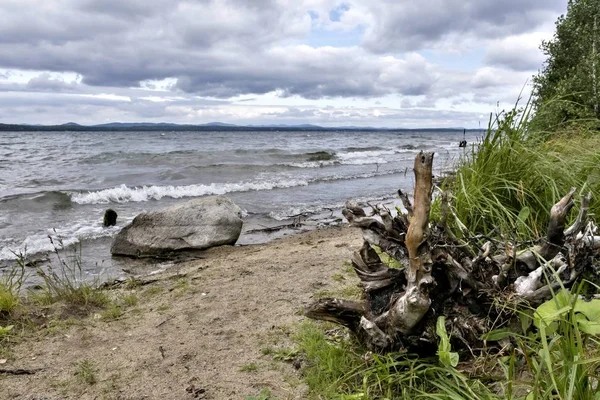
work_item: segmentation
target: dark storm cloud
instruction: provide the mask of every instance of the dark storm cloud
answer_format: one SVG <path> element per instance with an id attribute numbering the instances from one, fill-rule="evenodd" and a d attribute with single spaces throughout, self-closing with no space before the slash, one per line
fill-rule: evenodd
<path id="1" fill-rule="evenodd" d="M 460 43 L 465 35 L 471 35 L 480 38 L 495 38 L 528 31 L 543 23 L 548 22 L 548 17 L 565 10 L 566 5 L 564 0 L 508 0 L 504 1 L 490 0 L 424 0 L 416 2 L 411 0 L 382 0 L 368 4 L 373 19 L 372 23 L 367 29 L 363 44 L 372 51 L 381 53 L 421 49 L 434 46 L 446 37 Z"/>

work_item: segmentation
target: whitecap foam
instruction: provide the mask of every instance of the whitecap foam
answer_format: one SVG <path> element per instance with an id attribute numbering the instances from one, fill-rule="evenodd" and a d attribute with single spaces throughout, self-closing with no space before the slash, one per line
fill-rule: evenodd
<path id="1" fill-rule="evenodd" d="M 371 151 L 351 152 L 341 152 L 335 155 L 341 160 L 344 161 L 348 161 L 358 159 L 363 159 L 361 160 L 370 159 L 379 159 L 383 156 L 396 154 L 398 152 L 395 150 L 375 150 Z"/>
<path id="2" fill-rule="evenodd" d="M 103 204 L 114 203 L 143 202 L 153 200 L 159 200 L 165 197 L 175 198 L 192 197 L 198 197 L 210 195 L 221 195 L 233 192 L 264 191 L 282 188 L 289 188 L 308 185 L 317 182 L 352 179 L 360 179 L 399 173 L 404 170 L 386 170 L 350 175 L 335 174 L 329 176 L 309 178 L 293 178 L 289 176 L 281 176 L 276 179 L 268 179 L 236 183 L 212 183 L 208 185 L 201 184 L 182 186 L 153 186 L 129 187 L 123 184 L 117 187 L 93 192 L 79 193 L 72 193 L 71 198 L 72 202 L 79 204 Z"/>
<path id="3" fill-rule="evenodd" d="M 120 226 L 105 227 L 98 223 L 92 223 L 80 221 L 72 226 L 47 230 L 27 237 L 20 243 L 12 243 L 0 249 L 0 260 L 14 260 L 21 256 L 30 256 L 36 254 L 51 252 L 55 250 L 55 248 L 68 247 L 84 240 L 92 240 L 115 235 L 121 228 Z"/>
<path id="4" fill-rule="evenodd" d="M 81 204 L 101 204 L 114 203 L 143 202 L 151 200 L 159 200 L 165 197 L 175 198 L 192 197 L 197 197 L 209 195 L 220 195 L 232 192 L 239 192 L 269 190 L 277 188 L 285 188 L 299 186 L 305 186 L 309 184 L 308 180 L 298 179 L 282 179 L 278 180 L 255 181 L 236 183 L 212 183 L 208 185 L 201 184 L 182 186 L 153 186 L 129 187 L 124 184 L 114 188 L 101 190 L 96 192 L 78 193 L 73 193 L 71 198 L 74 203 Z"/>
<path id="5" fill-rule="evenodd" d="M 329 160 L 331 161 L 311 161 L 303 162 L 291 163 L 281 164 L 281 165 L 290 167 L 299 168 L 319 168 L 327 166 L 331 166 L 340 163 L 334 160 Z"/>
<path id="6" fill-rule="evenodd" d="M 361 158 L 358 157 L 359 154 L 364 154 L 365 152 L 361 153 L 356 153 L 356 155 L 346 156 L 339 159 L 330 160 L 326 161 L 312 161 L 291 163 L 281 164 L 286 166 L 298 168 L 319 168 L 336 165 L 358 165 L 381 164 L 387 164 L 389 160 L 386 160 L 380 157 L 374 158 L 363 157 Z"/>
<path id="7" fill-rule="evenodd" d="M 339 163 L 341 164 L 348 165 L 360 165 L 381 164 L 386 164 L 389 162 L 388 161 L 382 158 L 357 158 L 355 159 L 343 160 Z"/>

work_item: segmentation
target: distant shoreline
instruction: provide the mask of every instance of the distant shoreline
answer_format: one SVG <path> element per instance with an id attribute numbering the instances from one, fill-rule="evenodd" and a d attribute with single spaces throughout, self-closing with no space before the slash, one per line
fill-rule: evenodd
<path id="1" fill-rule="evenodd" d="M 362 127 L 331 127 L 309 126 L 245 126 L 209 124 L 199 125 L 155 124 L 122 124 L 117 123 L 113 124 L 95 125 L 89 126 L 74 124 L 50 125 L 0 124 L 0 132 L 105 132 L 109 131 L 114 132 L 162 132 L 175 131 L 180 132 L 193 131 L 212 132 L 216 131 L 229 132 L 284 131 L 294 132 L 327 131 L 402 132 L 462 132 L 465 128 L 384 128 Z M 481 129 L 466 129 L 467 132 L 474 132 L 481 131 Z"/>

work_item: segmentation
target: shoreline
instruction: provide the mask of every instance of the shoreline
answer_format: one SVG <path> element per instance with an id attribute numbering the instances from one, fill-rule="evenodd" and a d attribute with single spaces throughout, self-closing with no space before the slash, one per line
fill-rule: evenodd
<path id="1" fill-rule="evenodd" d="M 64 258 L 77 258 L 82 267 L 81 281 L 99 284 L 105 284 L 116 281 L 120 281 L 133 277 L 137 278 L 169 270 L 172 266 L 180 263 L 187 259 L 194 259 L 195 253 L 201 259 L 206 251 L 191 252 L 189 257 L 183 256 L 170 259 L 139 259 L 120 256 L 111 256 L 110 247 L 114 239 L 115 232 L 110 236 L 105 236 L 93 239 L 87 239 L 58 250 Z M 327 208 L 314 212 L 304 212 L 290 218 L 280 220 L 263 215 L 249 216 L 245 217 L 241 234 L 237 242 L 233 247 L 240 247 L 266 244 L 280 239 L 307 233 L 312 231 L 348 225 L 341 213 L 342 206 L 335 208 Z M 60 267 L 61 263 L 51 250 L 36 253 L 28 254 L 25 260 L 30 272 L 25 282 L 25 287 L 34 286 L 39 283 L 33 265 L 37 264 L 44 269 L 51 265 Z M 376 197 L 373 201 L 390 206 L 403 205 L 395 197 Z M 5 259 L 0 261 L 0 273 L 10 271 L 18 261 Z M 364 200 L 360 202 L 364 208 L 368 207 L 369 201 Z M 119 230 L 127 226 L 123 225 Z"/>
<path id="2" fill-rule="evenodd" d="M 360 230 L 345 225 L 320 229 L 276 239 L 264 244 L 219 247 L 207 250 L 201 259 L 179 263 L 164 271 L 141 278 L 134 288 L 124 285 L 108 291 L 113 298 L 136 296 L 138 306 L 125 308 L 116 319 L 107 319 L 101 314 L 95 314 L 48 332 L 48 328 L 24 338 L 12 350 L 12 356 L 3 367 L 36 370 L 35 375 L 3 376 L 0 381 L 9 398 L 29 399 L 44 395 L 46 399 L 93 399 L 102 394 L 106 398 L 131 399 L 194 398 L 185 391 L 192 386 L 203 390 L 201 399 L 239 399 L 258 394 L 264 387 L 278 399 L 303 399 L 308 392 L 293 364 L 275 360 L 273 354 L 291 348 L 291 336 L 294 328 L 305 319 L 299 311 L 315 297 L 354 286 L 358 281 L 344 264 L 362 244 Z M 92 385 L 83 384 L 73 377 L 74 366 L 84 361 L 92 363 L 96 369 L 97 383 Z"/>

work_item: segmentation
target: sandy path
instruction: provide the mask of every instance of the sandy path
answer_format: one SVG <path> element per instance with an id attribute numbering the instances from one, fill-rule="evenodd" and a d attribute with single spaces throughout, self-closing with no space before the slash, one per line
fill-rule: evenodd
<path id="1" fill-rule="evenodd" d="M 267 348 L 284 348 L 291 345 L 288 336 L 296 324 L 304 319 L 299 312 L 317 291 L 330 289 L 340 285 L 331 276 L 344 270 L 343 264 L 361 244 L 359 231 L 347 228 L 330 228 L 277 240 L 265 245 L 211 249 L 204 259 L 183 264 L 162 274 L 158 282 L 128 290 L 122 289 L 115 291 L 117 296 L 132 294 L 140 298 L 137 306 L 128 308 L 117 320 L 109 321 L 92 317 L 61 329 L 54 334 L 25 341 L 14 349 L 15 358 L 4 367 L 40 369 L 34 376 L 0 376 L 0 399 L 194 399 L 243 399 L 267 387 L 279 399 L 306 399 L 306 387 L 302 384 L 299 374 L 291 364 L 279 362 L 261 352 Z M 96 369 L 97 384 L 88 385 L 75 377 L 76 365 L 84 360 L 90 361 Z"/>

